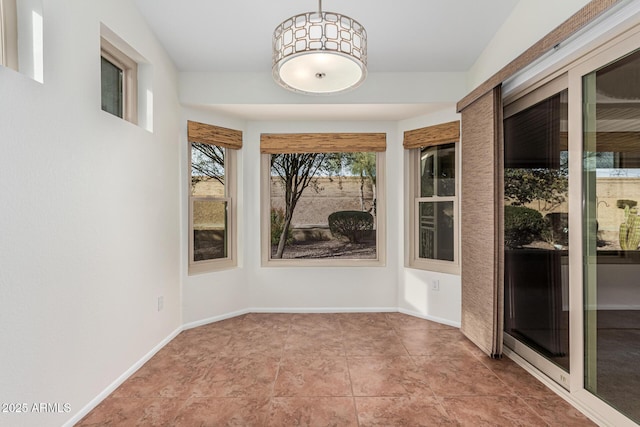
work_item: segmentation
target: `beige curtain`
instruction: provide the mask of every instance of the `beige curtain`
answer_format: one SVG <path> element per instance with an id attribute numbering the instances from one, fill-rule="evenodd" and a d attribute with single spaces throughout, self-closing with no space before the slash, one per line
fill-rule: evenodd
<path id="1" fill-rule="evenodd" d="M 461 332 L 491 357 L 500 357 L 502 353 L 503 329 L 503 250 L 502 213 L 503 208 L 502 171 L 502 105 L 501 88 L 498 86 L 462 110 L 461 154 L 462 158 L 461 185 L 461 252 L 462 308 Z"/>

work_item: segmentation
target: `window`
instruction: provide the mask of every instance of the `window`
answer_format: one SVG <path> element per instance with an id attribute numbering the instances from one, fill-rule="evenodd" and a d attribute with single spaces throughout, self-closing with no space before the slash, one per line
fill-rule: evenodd
<path id="1" fill-rule="evenodd" d="M 262 166 L 262 245 L 263 265 L 274 266 L 375 266 L 384 265 L 384 220 L 385 216 L 384 199 L 384 151 L 386 147 L 386 134 L 271 134 L 261 136 Z"/>
<path id="2" fill-rule="evenodd" d="M 18 71 L 18 67 L 17 20 L 18 20 L 16 0 L 0 0 L 0 64 Z"/>
<path id="3" fill-rule="evenodd" d="M 132 59 L 104 38 L 101 38 L 101 102 L 102 110 L 133 123 L 137 123 L 137 100 L 138 96 L 137 81 L 138 64 Z"/>
<path id="4" fill-rule="evenodd" d="M 408 197 L 407 210 L 408 214 L 407 229 L 407 265 L 411 267 L 448 273 L 459 273 L 458 248 L 458 216 L 457 151 L 457 141 L 459 137 L 459 121 L 441 125 L 406 132 L 404 145 L 408 150 Z"/>
<path id="5" fill-rule="evenodd" d="M 195 122 L 189 121 L 188 125 L 190 185 L 189 194 L 189 275 L 224 268 L 236 266 L 235 222 L 236 170 L 236 152 L 242 145 L 242 132 Z"/>

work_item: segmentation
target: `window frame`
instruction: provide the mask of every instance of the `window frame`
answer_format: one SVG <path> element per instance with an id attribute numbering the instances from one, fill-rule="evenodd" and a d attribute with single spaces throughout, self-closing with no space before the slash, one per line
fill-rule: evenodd
<path id="1" fill-rule="evenodd" d="M 436 272 L 460 275 L 460 263 L 460 175 L 461 167 L 460 142 L 457 140 L 448 142 L 454 144 L 455 154 L 455 196 L 439 196 L 421 197 L 420 191 L 421 151 L 422 147 L 407 149 L 405 155 L 405 162 L 407 169 L 405 185 L 406 191 L 406 208 L 405 234 L 406 238 L 405 247 L 405 267 Z M 454 257 L 453 261 L 419 258 L 420 229 L 419 223 L 419 207 L 422 202 L 450 202 L 453 202 L 454 217 L 453 236 L 453 247 Z"/>
<path id="2" fill-rule="evenodd" d="M 16 0 L 0 0 L 0 65 L 10 68 L 17 71 L 18 69 L 18 63 L 17 10 L 17 5 Z"/>
<path id="3" fill-rule="evenodd" d="M 376 241 L 376 259 L 343 259 L 339 258 L 333 259 L 271 259 L 270 219 L 271 197 L 271 170 L 270 153 L 262 153 L 260 165 L 260 188 L 261 200 L 260 204 L 261 220 L 261 267 L 382 267 L 386 266 L 386 164 L 384 151 L 377 151 L 376 156 L 376 215 L 375 219 Z M 361 152 L 368 152 L 366 149 Z"/>
<path id="4" fill-rule="evenodd" d="M 123 115 L 122 119 L 137 125 L 138 123 L 138 63 L 126 54 L 103 36 L 100 37 L 100 56 L 123 71 L 123 86 L 122 90 L 123 106 Z M 119 117 L 119 116 L 106 112 L 109 114 Z M 102 102 L 102 92 L 101 94 L 101 104 Z"/>
<path id="5" fill-rule="evenodd" d="M 237 234 L 236 218 L 237 206 L 237 181 L 236 177 L 237 155 L 237 150 L 228 148 L 221 145 L 199 141 L 189 141 L 188 144 L 188 212 L 188 275 L 192 275 L 233 268 L 237 266 L 237 246 L 236 242 Z M 193 203 L 197 201 L 204 201 L 227 202 L 227 222 L 226 224 L 227 256 L 223 258 L 195 261 L 194 254 Z M 194 143 L 208 144 L 218 146 L 224 150 L 225 162 L 224 169 L 225 175 L 225 197 L 205 196 L 193 196 L 191 191 L 192 157 L 192 148 Z"/>

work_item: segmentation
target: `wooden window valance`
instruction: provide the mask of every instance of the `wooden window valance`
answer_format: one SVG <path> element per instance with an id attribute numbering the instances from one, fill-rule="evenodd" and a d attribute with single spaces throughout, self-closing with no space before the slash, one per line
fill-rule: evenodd
<path id="1" fill-rule="evenodd" d="M 205 143 L 231 149 L 241 149 L 243 136 L 242 131 L 191 121 L 187 121 L 188 126 L 187 133 L 189 142 Z"/>
<path id="2" fill-rule="evenodd" d="M 264 154 L 311 153 L 360 152 L 382 152 L 386 151 L 386 133 L 303 133 L 301 134 L 261 134 L 260 151 Z"/>
<path id="3" fill-rule="evenodd" d="M 459 120 L 404 132 L 404 138 L 403 145 L 405 149 L 410 149 L 433 146 L 451 143 L 459 141 L 460 137 L 460 122 Z"/>

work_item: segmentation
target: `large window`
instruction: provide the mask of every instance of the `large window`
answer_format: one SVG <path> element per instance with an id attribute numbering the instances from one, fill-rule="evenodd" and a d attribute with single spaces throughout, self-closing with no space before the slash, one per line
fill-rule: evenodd
<path id="1" fill-rule="evenodd" d="M 137 82 L 138 78 L 137 76 L 138 64 L 132 59 L 104 38 L 101 38 L 101 104 L 102 110 L 133 123 L 137 123 L 137 103 L 138 95 Z"/>
<path id="2" fill-rule="evenodd" d="M 236 266 L 235 221 L 235 205 L 236 185 L 235 180 L 236 150 L 241 147 L 242 137 L 241 132 L 195 122 L 188 122 L 188 135 L 190 152 L 189 229 L 189 273 L 192 274 Z"/>
<path id="3" fill-rule="evenodd" d="M 405 148 L 409 149 L 408 156 L 408 200 L 407 207 L 409 214 L 407 229 L 407 264 L 411 267 L 450 273 L 459 273 L 458 248 L 458 208 L 457 169 L 457 140 L 459 136 L 459 122 L 452 122 L 447 124 L 410 131 L 405 134 Z"/>
<path id="4" fill-rule="evenodd" d="M 292 135 L 263 135 L 262 141 L 263 161 L 263 263 L 269 265 L 380 265 L 384 263 L 384 198 L 383 154 L 386 138 L 384 134 L 375 134 L 368 139 L 367 135 L 355 134 L 306 134 L 298 140 Z M 344 139 L 346 135 L 356 135 L 365 145 L 349 145 Z M 283 149 L 282 144 L 270 145 L 273 139 L 286 139 L 287 148 Z M 299 143 L 309 138 L 317 140 L 311 148 Z M 333 151 L 339 146 L 343 151 Z"/>

